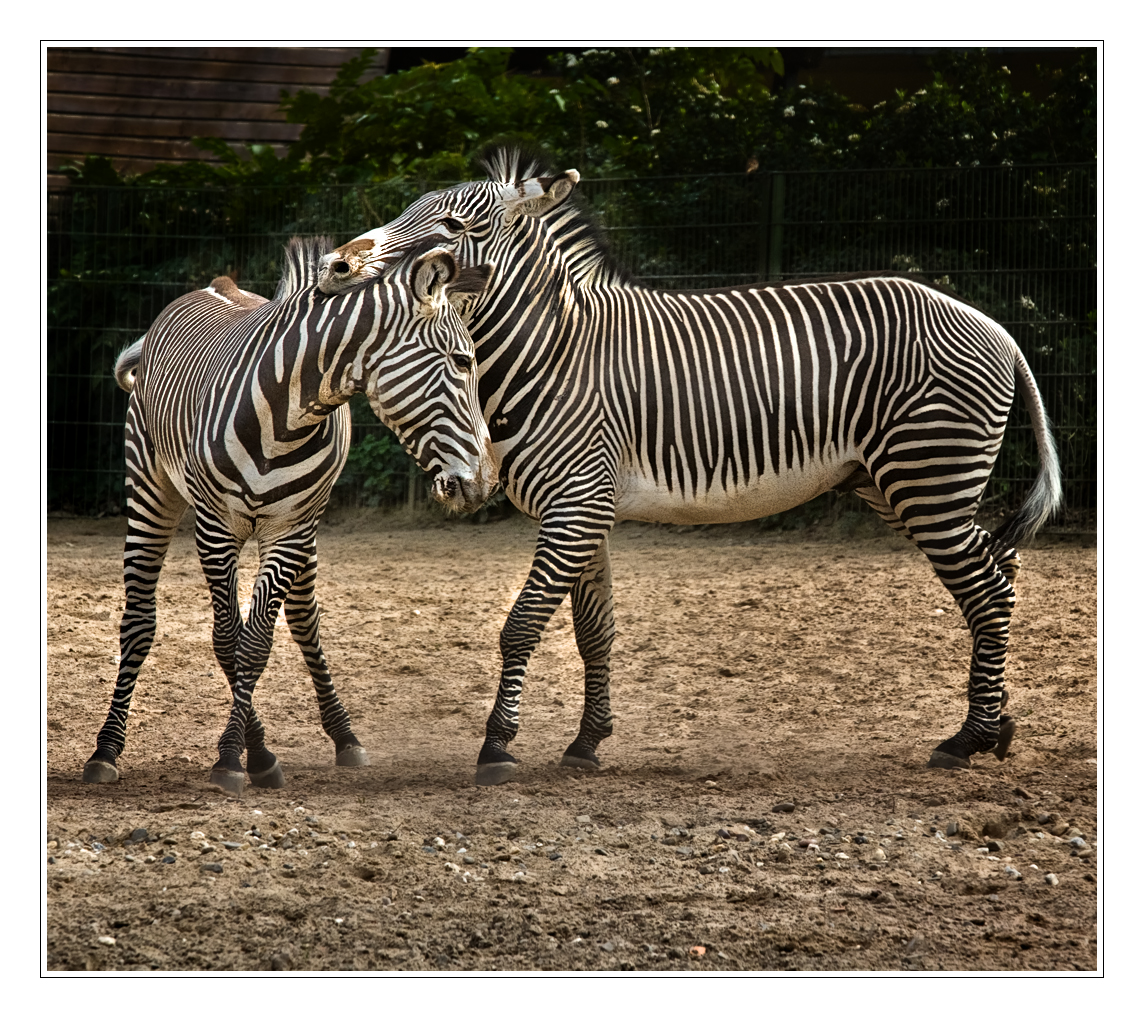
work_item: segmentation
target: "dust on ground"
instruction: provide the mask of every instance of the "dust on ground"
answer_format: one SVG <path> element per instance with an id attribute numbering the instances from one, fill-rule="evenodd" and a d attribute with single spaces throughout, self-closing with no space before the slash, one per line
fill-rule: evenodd
<path id="1" fill-rule="evenodd" d="M 895 536 L 862 529 L 818 541 L 744 526 L 697 529 L 622 524 L 611 538 L 618 636 L 613 657 L 614 736 L 601 745 L 602 771 L 587 774 L 555 765 L 578 728 L 583 682 L 567 603 L 555 615 L 530 666 L 515 753 L 522 762 L 519 782 L 486 789 L 473 785 L 476 758 L 499 675 L 498 632 L 529 568 L 536 526 L 519 516 L 484 525 L 365 511 L 330 513 L 319 538 L 323 640 L 338 689 L 373 766 L 335 769 L 302 657 L 282 627 L 256 698 L 288 785 L 231 800 L 205 782 L 231 699 L 211 651 L 209 602 L 187 523 L 175 540 L 160 582 L 158 639 L 139 681 L 117 785 L 91 786 L 79 779 L 111 700 L 118 646 L 123 519 L 48 521 L 46 967 L 51 970 L 1091 970 L 1097 966 L 1096 550 L 1082 541 L 1041 541 L 1023 552 L 1008 671 L 1017 734 L 1009 760 L 977 756 L 972 771 L 927 771 L 928 753 L 963 721 L 970 646 L 961 616 L 922 556 Z M 248 547 L 241 576 L 248 592 L 256 557 Z"/>

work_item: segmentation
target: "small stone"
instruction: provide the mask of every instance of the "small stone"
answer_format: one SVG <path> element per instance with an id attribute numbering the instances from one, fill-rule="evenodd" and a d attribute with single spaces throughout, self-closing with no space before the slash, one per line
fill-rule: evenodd
<path id="1" fill-rule="evenodd" d="M 200 869 L 205 872 L 220 874 L 223 872 L 223 868 L 221 864 L 217 863 L 205 863 L 200 866 Z"/>
<path id="2" fill-rule="evenodd" d="M 1033 798 L 1033 794 L 1020 786 L 1014 787 L 1014 795 L 1027 800 Z"/>
<path id="3" fill-rule="evenodd" d="M 615 950 L 615 946 L 613 942 L 609 941 L 601 944 L 600 947 L 603 951 L 610 953 Z"/>
<path id="4" fill-rule="evenodd" d="M 222 841 L 221 843 L 223 847 L 229 850 L 236 850 L 241 848 L 243 844 L 236 842 L 226 841 Z"/>
<path id="5" fill-rule="evenodd" d="M 127 840 L 127 844 L 135 844 L 145 842 L 148 838 L 148 831 L 144 828 L 138 828 L 133 830 Z"/>
<path id="6" fill-rule="evenodd" d="M 781 802 L 772 806 L 772 812 L 781 813 L 793 813 L 796 808 L 794 802 Z"/>
<path id="7" fill-rule="evenodd" d="M 101 936 L 97 938 L 99 944 L 107 946 L 116 946 L 116 938 L 109 936 Z"/>
<path id="8" fill-rule="evenodd" d="M 689 948 L 689 954 L 693 957 L 703 957 L 706 953 L 706 947 L 699 945 Z"/>
<path id="9" fill-rule="evenodd" d="M 1012 866 L 1006 865 L 1004 869 L 1005 874 L 1010 878 L 1020 880 L 1021 878 L 1021 873 Z"/>
<path id="10" fill-rule="evenodd" d="M 1044 877 L 1044 882 L 1051 886 L 1059 886 L 1059 879 L 1055 873 L 1047 873 Z"/>
<path id="11" fill-rule="evenodd" d="M 883 861 L 886 859 L 886 855 L 883 849 L 879 847 L 880 848 L 876 848 L 872 854 L 873 859 L 877 861 Z"/>
<path id="12" fill-rule="evenodd" d="M 172 855 L 166 855 L 161 861 L 161 863 L 166 864 L 174 864 L 176 861 L 176 857 Z"/>
<path id="13" fill-rule="evenodd" d="M 992 839 L 986 842 L 986 847 L 988 851 L 998 853 L 1003 852 L 1005 847 L 1004 842 L 996 839 Z"/>
<path id="14" fill-rule="evenodd" d="M 956 821 L 951 821 L 946 826 L 946 836 L 952 837 L 958 835 L 960 832 L 960 824 Z"/>
<path id="15" fill-rule="evenodd" d="M 1070 839 L 1069 844 L 1077 849 L 1084 849 L 1088 847 L 1087 843 L 1083 837 L 1075 836 Z"/>
<path id="16" fill-rule="evenodd" d="M 579 824 L 587 824 L 591 823 L 591 817 L 588 815 L 580 815 L 576 817 L 576 822 Z"/>

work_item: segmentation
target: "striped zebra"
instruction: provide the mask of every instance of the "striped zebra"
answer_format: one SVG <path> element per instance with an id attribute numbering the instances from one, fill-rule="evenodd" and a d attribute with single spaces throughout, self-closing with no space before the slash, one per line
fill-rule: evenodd
<path id="1" fill-rule="evenodd" d="M 452 242 L 462 265 L 492 264 L 492 282 L 471 308 L 470 329 L 477 349 L 480 397 L 506 495 L 540 525 L 533 567 L 501 633 L 503 671 L 476 769 L 478 784 L 512 780 L 517 765 L 507 748 L 519 729 L 519 706 L 527 662 L 554 610 L 571 590 L 576 639 L 585 667 L 585 703 L 580 729 L 561 761 L 570 766 L 598 767 L 597 746 L 612 730 L 608 664 L 614 629 L 607 533 L 621 519 L 696 524 L 749 520 L 795 507 L 828 490 L 853 490 L 926 556 L 966 617 L 973 640 L 966 723 L 932 752 L 930 767 L 970 767 L 970 755 L 990 751 L 1003 760 L 1016 725 L 1005 715 L 1004 663 L 1019 560 L 1014 545 L 1035 532 L 1060 502 L 1059 467 L 1045 412 L 1029 366 L 1014 341 L 996 322 L 956 297 L 913 279 L 885 274 L 683 291 L 647 289 L 615 263 L 592 220 L 570 196 L 580 176 L 576 171 L 550 172 L 539 157 L 502 145 L 485 154 L 490 179 L 427 193 L 393 221 L 342 246 L 324 258 L 318 287 L 333 294 L 358 284 L 423 237 Z M 1017 389 L 1031 412 L 1042 468 L 1023 508 L 991 535 L 973 521 L 994 463 Z"/>
<path id="2" fill-rule="evenodd" d="M 458 270 L 454 257 L 433 239 L 417 246 L 390 268 L 339 297 L 330 297 L 314 287 L 319 257 L 333 241 L 294 239 L 286 249 L 285 269 L 273 301 L 241 290 L 226 276 L 167 305 L 143 338 L 122 353 L 116 365 L 116 380 L 131 393 L 126 420 L 127 530 L 124 557 L 126 604 L 120 628 L 121 663 L 109 713 L 82 776 L 86 782 L 116 782 L 135 680 L 153 641 L 156 622 L 155 587 L 169 544 L 188 505 L 195 508 L 195 541 L 213 603 L 213 648 L 233 693 L 233 705 L 210 780 L 232 794 L 241 795 L 247 773 L 256 787 L 281 787 L 285 780 L 252 702 L 255 684 L 266 665 L 280 607 L 314 681 L 324 730 L 334 742 L 339 766 L 366 766 L 369 760 L 335 691 L 320 643 L 316 582 L 316 529 L 350 449 L 350 396 L 363 391 L 375 412 L 431 476 L 435 498 L 460 511 L 476 510 L 495 486 L 495 468 L 477 397 L 473 344 L 456 310 L 485 287 L 486 270 Z M 237 595 L 237 562 L 244 543 L 258 540 L 259 566 L 247 619 L 242 622 Z"/>

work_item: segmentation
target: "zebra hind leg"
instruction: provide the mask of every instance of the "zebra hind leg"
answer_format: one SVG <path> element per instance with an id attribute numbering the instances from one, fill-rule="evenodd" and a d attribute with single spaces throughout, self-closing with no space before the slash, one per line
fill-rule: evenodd
<path id="1" fill-rule="evenodd" d="M 119 780 L 118 759 L 125 746 L 128 713 L 138 675 L 152 645 L 156 627 L 155 588 L 172 538 L 187 505 L 182 498 L 160 475 L 142 470 L 136 458 L 149 450 L 134 448 L 128 443 L 129 470 L 128 523 L 124 554 L 125 607 L 120 626 L 120 659 L 116 683 L 108 715 L 97 737 L 97 748 L 83 768 L 83 781 L 87 783 L 111 783 Z M 134 418 L 132 413 L 127 424 L 129 436 Z"/>
<path id="2" fill-rule="evenodd" d="M 958 603 L 973 634 L 973 656 L 968 686 L 969 714 L 962 731 L 933 750 L 928 767 L 949 769 L 968 768 L 971 753 L 991 752 L 999 759 L 1004 760 L 1016 731 L 1015 719 L 1001 713 L 1010 696 L 1003 686 L 1009 622 L 1013 604 L 1012 584 L 1021 565 L 1018 553 L 1012 548 L 995 560 L 988 553 L 987 534 L 971 524 L 959 532 L 917 537 L 892 508 L 876 486 L 857 488 L 855 492 L 867 502 L 890 527 L 921 548 L 930 560 L 939 577 Z"/>
<path id="3" fill-rule="evenodd" d="M 1009 626 L 1015 599 L 1009 576 L 1016 572 L 1004 567 L 1013 564 L 1015 555 L 998 565 L 990 552 L 987 534 L 975 525 L 968 524 L 959 532 L 945 535 L 939 540 L 923 536 L 917 541 L 933 565 L 939 577 L 958 603 L 970 629 L 973 649 L 968 686 L 969 708 L 967 718 L 958 733 L 935 748 L 928 763 L 931 768 L 965 768 L 970 766 L 969 757 L 976 753 L 990 752 L 1002 761 L 1007 754 L 1017 726 L 1015 720 L 1001 712 L 1009 700 L 1004 685 L 1004 673 L 1008 646 Z"/>
<path id="4" fill-rule="evenodd" d="M 196 538 L 200 560 L 211 593 L 214 618 L 213 643 L 216 657 L 226 677 L 234 698 L 238 682 L 243 647 L 249 640 L 240 612 L 237 589 L 237 568 L 241 542 L 228 528 L 200 508 L 196 517 Z M 236 752 L 221 754 L 211 771 L 210 782 L 235 796 L 241 796 L 248 773 L 253 784 L 260 787 L 283 787 L 285 780 L 275 755 L 266 748 L 264 727 L 253 705 L 247 699 L 241 722 L 241 734 Z M 247 768 L 243 768 L 240 757 L 245 748 L 247 755 Z"/>
<path id="5" fill-rule="evenodd" d="M 323 729 L 335 744 L 337 766 L 364 767 L 370 764 L 368 755 L 352 731 L 348 713 L 338 698 L 320 642 L 319 629 L 319 613 L 315 590 L 317 570 L 317 557 L 312 538 L 308 562 L 298 576 L 285 602 L 285 615 L 293 637 L 301 651 L 313 681 L 318 701 Z"/>
<path id="6" fill-rule="evenodd" d="M 577 645 L 585 667 L 585 699 L 579 734 L 561 758 L 561 765 L 589 769 L 599 768 L 599 760 L 595 752 L 600 742 L 612 734 L 613 718 L 610 706 L 610 655 L 615 633 L 609 548 L 606 537 L 601 543 L 592 561 L 577 580 L 572 592 L 572 608 Z"/>

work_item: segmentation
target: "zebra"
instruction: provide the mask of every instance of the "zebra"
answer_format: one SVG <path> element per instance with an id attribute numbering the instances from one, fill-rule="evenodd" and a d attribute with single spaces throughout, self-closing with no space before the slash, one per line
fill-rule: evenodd
<path id="1" fill-rule="evenodd" d="M 952 293 L 912 278 L 883 273 L 694 290 L 653 290 L 642 285 L 612 259 L 600 230 L 572 194 L 580 175 L 573 169 L 556 174 L 537 154 L 501 144 L 482 157 L 490 178 L 424 194 L 393 221 L 334 250 L 323 259 L 318 288 L 334 294 L 371 276 L 410 244 L 428 237 L 453 244 L 462 265 L 492 264 L 492 281 L 469 308 L 480 377 L 479 390 L 504 490 L 513 503 L 540 524 L 532 570 L 500 634 L 503 671 L 476 768 L 478 785 L 513 780 L 518 766 L 507 746 L 518 732 L 520 700 L 528 660 L 548 619 L 570 591 L 577 645 L 585 667 L 585 701 L 579 732 L 560 762 L 575 767 L 598 768 L 597 747 L 613 730 L 609 683 L 614 627 L 608 533 L 621 519 L 691 524 L 745 521 L 789 509 L 832 489 L 855 491 L 886 523 L 923 552 L 965 616 L 973 641 L 966 722 L 931 752 L 930 767 L 963 768 L 977 752 L 1005 757 L 1016 727 L 1005 708 L 1004 671 L 1020 541 L 1036 532 L 1061 502 L 1060 469 L 1043 404 L 1027 361 L 1002 326 Z M 973 522 L 996 458 L 1016 389 L 1030 411 L 1041 467 L 1023 507 L 991 535 Z"/>
<path id="2" fill-rule="evenodd" d="M 282 788 L 285 778 L 252 702 L 255 684 L 267 662 L 280 607 L 313 679 L 324 729 L 335 745 L 338 766 L 367 766 L 369 761 L 337 696 L 319 639 L 319 614 L 316 595 L 316 528 L 349 452 L 351 395 L 360 392 L 432 479 L 433 496 L 450 508 L 471 512 L 482 505 L 496 484 L 489 437 L 477 400 L 474 348 L 456 309 L 481 291 L 487 279 L 486 269 L 459 270 L 453 254 L 432 240 L 413 247 L 394 267 L 336 298 L 315 287 L 318 258 L 334 242 L 293 238 L 286 249 L 285 267 L 273 301 L 240 289 L 228 276 L 175 300 L 163 310 L 144 336 L 121 353 L 114 370 L 119 384 L 131 394 L 126 418 L 127 528 L 124 557 L 125 606 L 120 629 L 120 664 L 110 709 L 82 778 L 91 783 L 116 782 L 134 685 L 153 640 L 156 623 L 155 589 L 169 544 L 188 505 L 195 508 L 195 542 L 213 604 L 213 649 L 231 688 L 233 704 L 209 781 L 240 797 L 247 773 L 255 787 Z M 239 552 L 251 537 L 259 542 L 259 567 L 246 622 L 240 617 L 236 575 Z"/>

